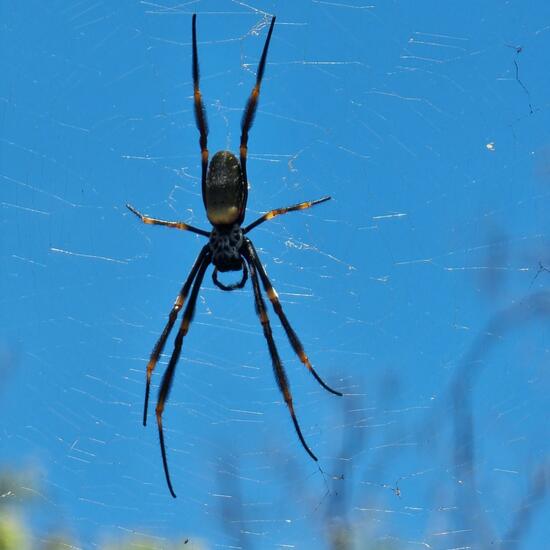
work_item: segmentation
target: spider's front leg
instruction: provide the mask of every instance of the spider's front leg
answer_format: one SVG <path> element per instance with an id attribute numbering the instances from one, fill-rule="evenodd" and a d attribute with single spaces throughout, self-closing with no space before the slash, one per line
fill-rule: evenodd
<path id="1" fill-rule="evenodd" d="M 294 351 L 301 361 L 308 369 L 320 385 L 325 389 L 331 393 L 338 396 L 343 396 L 343 394 L 327 385 L 314 369 L 296 333 L 290 324 L 284 312 L 277 293 L 271 283 L 255 249 L 250 239 L 245 238 L 245 245 L 251 260 L 257 268 L 265 291 L 272 304 L 274 310 L 278 316 L 284 329 L 290 343 Z"/>
<path id="2" fill-rule="evenodd" d="M 198 269 L 191 293 L 189 301 L 185 309 L 180 328 L 175 339 L 174 349 L 167 368 L 163 376 L 160 388 L 156 409 L 156 414 L 163 465 L 166 479 L 171 494 L 175 499 L 176 495 L 173 489 L 169 472 L 163 429 L 162 419 L 165 403 L 169 395 L 173 381 L 174 372 L 182 350 L 183 339 L 187 333 L 193 317 L 198 296 L 199 291 L 207 268 L 210 263 L 210 257 L 208 253 L 203 258 Z"/>
<path id="3" fill-rule="evenodd" d="M 248 248 L 244 248 L 243 254 L 248 264 L 254 292 L 256 311 L 260 319 L 264 334 L 267 341 L 276 380 L 289 411 L 297 434 L 304 448 L 313 460 L 319 461 L 307 444 L 303 436 L 294 410 L 292 397 L 288 380 L 281 360 L 278 353 L 274 340 L 264 300 L 262 297 L 255 263 L 250 256 Z"/>
<path id="4" fill-rule="evenodd" d="M 190 289 L 199 269 L 203 262 L 205 257 L 208 252 L 208 245 L 205 245 L 199 254 L 183 286 L 178 295 L 170 312 L 168 320 L 162 333 L 154 347 L 147 365 L 146 376 L 146 385 L 143 416 L 143 425 L 146 426 L 148 406 L 149 401 L 151 380 L 152 374 L 157 364 L 158 360 L 164 349 L 168 337 L 174 325 L 180 310 L 182 308 Z"/>

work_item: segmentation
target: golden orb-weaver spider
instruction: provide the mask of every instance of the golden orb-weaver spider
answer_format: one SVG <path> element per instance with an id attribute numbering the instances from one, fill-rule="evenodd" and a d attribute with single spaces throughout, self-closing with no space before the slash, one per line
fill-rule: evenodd
<path id="1" fill-rule="evenodd" d="M 287 319 L 275 290 L 272 285 L 251 241 L 246 235 L 261 223 L 288 212 L 306 209 L 329 200 L 329 196 L 316 200 L 304 202 L 292 206 L 271 210 L 247 226 L 241 227 L 245 217 L 248 189 L 247 170 L 246 172 L 248 134 L 254 120 L 269 46 L 276 18 L 272 18 L 258 68 L 256 82 L 244 110 L 241 125 L 240 160 L 230 151 L 216 152 L 209 165 L 209 153 L 207 147 L 208 125 L 199 85 L 199 71 L 196 36 L 196 13 L 192 18 L 192 73 L 194 89 L 194 109 L 196 124 L 200 134 L 202 169 L 202 197 L 208 219 L 214 228 L 209 232 L 182 222 L 155 219 L 142 214 L 131 205 L 126 206 L 146 224 L 156 224 L 192 232 L 206 237 L 210 240 L 201 250 L 174 304 L 165 327 L 152 352 L 147 366 L 143 424 L 146 425 L 151 377 L 171 331 L 188 295 L 191 291 L 175 341 L 172 355 L 161 382 L 156 409 L 156 414 L 164 472 L 171 496 L 176 497 L 171 481 L 168 466 L 162 422 L 163 411 L 172 385 L 175 369 L 181 352 L 183 340 L 188 331 L 194 313 L 198 294 L 207 268 L 211 262 L 214 266 L 213 281 L 221 290 L 232 291 L 244 287 L 250 270 L 256 308 L 268 346 L 276 380 L 290 413 L 297 434 L 304 448 L 314 461 L 318 460 L 305 441 L 295 414 L 288 380 L 276 347 L 260 287 L 260 281 L 286 333 L 293 350 L 323 388 L 338 396 L 343 394 L 331 388 L 321 379 L 311 364 L 298 337 Z M 243 271 L 240 282 L 229 285 L 222 284 L 217 277 L 218 270 L 222 272 L 233 271 Z"/>

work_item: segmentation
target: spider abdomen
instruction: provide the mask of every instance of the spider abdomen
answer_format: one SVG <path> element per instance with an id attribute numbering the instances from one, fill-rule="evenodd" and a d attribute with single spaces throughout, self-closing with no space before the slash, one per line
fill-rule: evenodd
<path id="1" fill-rule="evenodd" d="M 214 228 L 210 236 L 209 247 L 214 266 L 221 272 L 242 270 L 242 262 L 240 250 L 243 244 L 243 235 L 241 227 L 236 223 L 231 226 L 219 226 Z"/>
<path id="2" fill-rule="evenodd" d="M 208 219 L 212 225 L 231 225 L 238 220 L 244 208 L 245 190 L 240 163 L 234 154 L 228 151 L 220 151 L 215 154 L 209 164 L 204 193 L 204 199 Z"/>

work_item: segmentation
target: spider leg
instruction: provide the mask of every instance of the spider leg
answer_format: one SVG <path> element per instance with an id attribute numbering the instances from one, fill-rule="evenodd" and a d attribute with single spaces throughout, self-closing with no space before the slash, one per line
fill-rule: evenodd
<path id="1" fill-rule="evenodd" d="M 249 98 L 246 104 L 241 123 L 240 157 L 240 161 L 243 178 L 244 186 L 245 199 L 243 204 L 246 204 L 248 188 L 247 169 L 246 171 L 248 134 L 253 123 L 257 107 L 260 91 L 261 83 L 263 78 L 268 50 L 276 18 L 274 16 L 271 21 L 266 40 L 257 70 L 256 82 L 252 90 Z"/>
<path id="2" fill-rule="evenodd" d="M 162 416 L 164 409 L 173 381 L 174 372 L 181 352 L 184 337 L 187 333 L 193 317 L 199 291 L 207 268 L 210 262 L 210 256 L 203 256 L 193 286 L 189 300 L 185 309 L 180 328 L 175 339 L 174 349 L 167 368 L 163 376 L 159 392 L 156 408 L 156 414 L 164 471 L 168 487 L 172 496 L 176 497 L 175 493 L 173 489 L 169 473 L 162 422 Z"/>
<path id="3" fill-rule="evenodd" d="M 249 255 L 252 261 L 257 268 L 264 288 L 272 304 L 274 310 L 279 318 L 291 345 L 294 351 L 301 361 L 308 369 L 320 385 L 329 392 L 339 396 L 343 395 L 342 393 L 333 389 L 326 384 L 317 373 L 311 364 L 307 355 L 297 335 L 291 326 L 284 312 L 276 291 L 273 287 L 261 262 L 255 248 L 250 240 L 246 238 L 246 243 Z"/>
<path id="4" fill-rule="evenodd" d="M 151 377 L 159 358 L 162 353 L 169 335 L 174 325 L 180 310 L 183 306 L 192 284 L 203 261 L 208 250 L 208 246 L 204 246 L 199 254 L 190 272 L 175 301 L 164 330 L 155 345 L 147 365 L 146 376 L 146 384 L 144 405 L 143 418 L 143 425 L 146 426 L 148 406 L 150 393 Z"/>
<path id="5" fill-rule="evenodd" d="M 205 191 L 209 154 L 207 147 L 208 125 L 206 113 L 202 100 L 202 96 L 200 91 L 199 84 L 200 77 L 199 70 L 196 33 L 196 14 L 193 14 L 192 19 L 192 72 L 194 92 L 194 111 L 196 124 L 200 134 L 200 140 L 202 172 L 201 181 L 203 201 L 205 196 Z"/>
<path id="6" fill-rule="evenodd" d="M 315 200 L 311 201 L 307 201 L 290 206 L 281 208 L 274 209 L 268 212 L 243 229 L 243 233 L 245 234 L 264 222 L 272 219 L 276 217 L 293 211 L 304 210 L 327 201 L 332 198 L 328 196 L 320 199 Z"/>
<path id="7" fill-rule="evenodd" d="M 261 294 L 255 263 L 245 250 L 245 257 L 248 264 L 254 292 L 256 311 L 259 317 L 268 346 L 269 351 L 276 380 L 288 408 L 297 434 L 304 448 L 313 460 L 318 461 L 317 457 L 313 453 L 307 444 L 303 436 L 294 410 L 292 397 L 288 380 L 274 341 L 270 324 L 264 300 Z"/>
<path id="8" fill-rule="evenodd" d="M 162 220 L 146 216 L 141 213 L 131 205 L 127 203 L 126 207 L 133 213 L 140 218 L 142 222 L 146 224 L 161 225 L 169 227 L 192 232 L 208 237 L 210 233 L 206 231 L 187 224 L 183 222 L 169 221 Z"/>

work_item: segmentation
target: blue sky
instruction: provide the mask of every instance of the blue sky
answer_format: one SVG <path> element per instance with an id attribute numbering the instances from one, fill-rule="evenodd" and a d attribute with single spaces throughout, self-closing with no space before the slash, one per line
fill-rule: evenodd
<path id="1" fill-rule="evenodd" d="M 1 406 L 1 468 L 32 473 L 41 504 L 29 513 L 38 538 L 54 529 L 68 531 L 83 549 L 132 533 L 244 548 L 328 547 L 340 527 L 353 535 L 357 549 L 376 544 L 399 548 L 446 548 L 501 543 L 503 548 L 536 548 L 549 538 L 548 504 L 540 495 L 540 478 L 548 469 L 548 324 L 549 95 L 550 6 L 544 2 L 295 2 L 204 2 L 25 2 L 2 9 L 0 104 L 1 313 L 0 350 L 4 365 Z M 320 459 L 318 468 L 300 446 L 273 377 L 267 347 L 254 311 L 251 287 L 232 293 L 219 292 L 207 274 L 164 417 L 171 473 L 178 499 L 173 501 L 165 486 L 153 410 L 146 430 L 141 424 L 146 362 L 172 304 L 204 240 L 192 234 L 142 224 L 124 208 L 128 202 L 148 214 L 208 228 L 200 194 L 200 149 L 192 111 L 191 16 L 196 11 L 203 95 L 210 124 L 209 150 L 238 149 L 240 116 L 251 88 L 271 13 L 277 16 L 257 117 L 250 136 L 248 222 L 269 209 L 331 194 L 332 200 L 306 212 L 289 214 L 258 227 L 251 235 L 289 317 L 319 374 L 347 395 L 339 399 L 320 388 L 295 357 L 273 312 L 271 318 L 305 438 Z M 168 356 L 155 372 L 153 398 Z"/>

